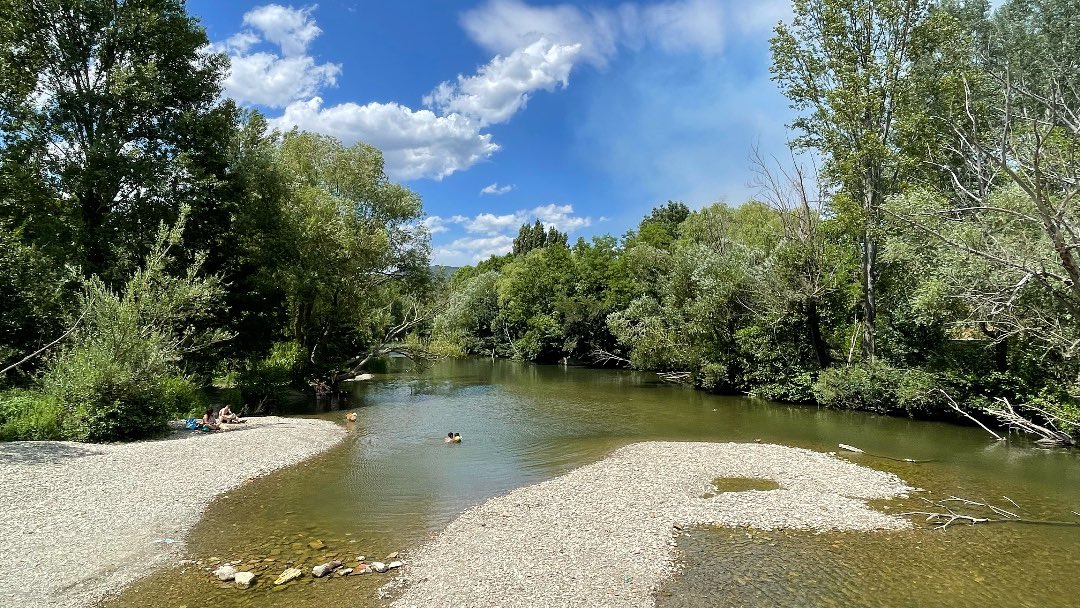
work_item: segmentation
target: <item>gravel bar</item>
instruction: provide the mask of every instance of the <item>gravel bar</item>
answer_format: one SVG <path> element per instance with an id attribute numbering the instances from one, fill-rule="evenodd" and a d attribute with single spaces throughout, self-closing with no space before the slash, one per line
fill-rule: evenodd
<path id="1" fill-rule="evenodd" d="M 678 529 L 701 525 L 740 526 L 769 530 L 782 528 L 868 531 L 911 527 L 909 521 L 868 508 L 865 501 L 899 496 L 913 490 L 898 477 L 838 459 L 835 455 L 782 446 L 763 444 L 647 442 L 622 447 L 603 460 L 542 483 L 521 488 L 467 510 L 432 540 L 409 555 L 402 575 L 390 585 L 405 589 L 393 604 L 393 608 L 558 606 L 653 607 L 660 583 L 676 572 L 676 534 Z M 715 493 L 714 478 L 763 478 L 779 483 L 777 490 Z"/>
<path id="2" fill-rule="evenodd" d="M 337 423 L 321 420 L 267 417 L 249 419 L 245 425 L 229 425 L 229 431 L 206 433 L 177 430 L 167 439 L 124 444 L 87 444 L 68 442 L 0 442 L 0 597 L 7 606 L 86 606 L 181 556 L 184 539 L 212 499 L 254 478 L 325 451 L 343 439 L 346 433 Z"/>

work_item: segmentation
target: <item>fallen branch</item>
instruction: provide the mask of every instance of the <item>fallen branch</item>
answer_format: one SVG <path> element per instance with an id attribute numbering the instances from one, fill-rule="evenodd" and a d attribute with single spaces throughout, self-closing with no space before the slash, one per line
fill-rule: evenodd
<path id="1" fill-rule="evenodd" d="M 628 367 L 632 364 L 630 360 L 600 348 L 595 348 L 590 354 L 595 365 L 605 365 L 609 363 L 613 363 L 616 365 L 626 366 Z"/>
<path id="2" fill-rule="evenodd" d="M 951 408 L 972 421 L 992 435 L 999 441 L 1005 440 L 1005 438 L 996 433 L 970 414 L 962 409 L 948 393 L 941 389 L 935 389 L 933 390 L 939 392 L 948 399 Z"/>
<path id="3" fill-rule="evenodd" d="M 1076 527 L 1080 526 L 1079 522 L 1028 519 L 1009 511 L 988 503 L 952 496 L 946 499 L 935 501 L 922 497 L 921 500 L 938 510 L 933 511 L 927 510 L 909 511 L 898 514 L 902 516 L 925 516 L 925 522 L 935 524 L 933 530 L 945 530 L 951 525 L 959 521 L 972 525 L 984 523 L 1011 523 Z M 967 513 L 959 512 L 952 507 L 957 504 L 981 510 L 989 511 L 989 513 Z M 1021 510 L 1015 501 L 1007 497 L 1002 497 Z"/>
<path id="4" fill-rule="evenodd" d="M 933 460 L 920 460 L 908 458 L 896 458 L 889 456 L 879 454 L 869 453 L 859 448 L 847 444 L 839 443 L 838 447 L 843 450 L 855 453 L 865 454 L 872 457 L 887 459 L 899 462 L 916 463 L 920 463 L 933 462 Z"/>
<path id="5" fill-rule="evenodd" d="M 1005 398 L 997 398 L 999 406 L 985 409 L 987 413 L 997 418 L 1011 428 L 1015 428 L 1039 437 L 1036 442 L 1045 444 L 1070 446 L 1075 444 L 1074 437 L 1056 428 L 1054 416 L 1046 412 L 1040 411 L 1043 415 L 1048 417 L 1047 426 L 1040 425 L 1016 412 L 1012 404 Z"/>

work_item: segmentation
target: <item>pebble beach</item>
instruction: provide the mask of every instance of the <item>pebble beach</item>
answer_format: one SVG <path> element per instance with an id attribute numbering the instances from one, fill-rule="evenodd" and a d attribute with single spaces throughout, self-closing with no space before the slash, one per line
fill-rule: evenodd
<path id="1" fill-rule="evenodd" d="M 661 582 L 677 572 L 676 534 L 695 526 L 708 525 L 776 529 L 871 531 L 908 528 L 909 521 L 867 507 L 866 500 L 897 497 L 913 490 L 897 476 L 850 463 L 831 454 L 768 444 L 645 442 L 622 447 L 603 460 L 545 482 L 515 490 L 466 511 L 431 541 L 407 555 L 405 571 L 387 590 L 402 590 L 393 608 L 423 608 L 437 605 L 463 607 L 593 606 L 647 608 L 655 605 L 655 594 Z M 778 489 L 720 492 L 712 483 L 717 478 L 769 479 L 779 485 Z"/>
<path id="2" fill-rule="evenodd" d="M 86 606 L 182 556 L 184 539 L 211 500 L 251 479 L 298 462 L 331 448 L 345 437 L 345 430 L 335 423 L 322 420 L 264 417 L 214 433 L 176 431 L 166 439 L 125 444 L 87 444 L 67 442 L 0 442 L 0 557 L 0 594 L 6 605 L 25 607 Z"/>

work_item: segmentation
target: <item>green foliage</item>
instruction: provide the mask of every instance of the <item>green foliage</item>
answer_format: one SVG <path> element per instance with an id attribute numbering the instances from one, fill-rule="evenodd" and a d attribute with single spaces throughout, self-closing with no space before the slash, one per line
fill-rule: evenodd
<path id="1" fill-rule="evenodd" d="M 285 402 L 289 392 L 293 388 L 306 363 L 300 346 L 296 341 L 274 343 L 268 355 L 264 358 L 249 362 L 239 373 L 236 382 L 244 405 L 252 411 L 262 411 L 271 410 Z"/>
<path id="2" fill-rule="evenodd" d="M 65 438 L 63 426 L 64 409 L 54 398 L 35 390 L 26 390 L 16 389 L 0 393 L 0 441 L 29 440 L 50 440 Z"/>
<path id="3" fill-rule="evenodd" d="M 182 364 L 185 354 L 208 348 L 230 337 L 220 330 L 200 330 L 195 327 L 222 291 L 216 278 L 200 278 L 198 261 L 179 276 L 168 273 L 171 249 L 180 242 L 186 216 L 183 212 L 180 221 L 171 229 L 161 228 L 156 244 L 140 269 L 126 282 L 120 293 L 112 290 L 96 277 L 86 280 L 80 300 L 81 311 L 69 341 L 49 361 L 39 380 L 41 397 L 37 402 L 21 401 L 27 413 L 50 411 L 53 404 L 61 409 L 57 427 L 62 438 L 95 441 L 139 438 L 161 432 L 169 419 L 198 407 L 198 390 L 183 373 Z"/>

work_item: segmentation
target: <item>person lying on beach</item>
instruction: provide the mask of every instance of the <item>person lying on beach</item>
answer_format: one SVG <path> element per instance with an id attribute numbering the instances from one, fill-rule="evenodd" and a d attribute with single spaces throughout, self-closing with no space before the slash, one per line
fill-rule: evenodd
<path id="1" fill-rule="evenodd" d="M 220 409 L 218 415 L 217 420 L 219 424 L 232 423 L 241 423 L 246 422 L 239 417 L 239 416 L 232 412 L 228 404 L 224 404 Z"/>

